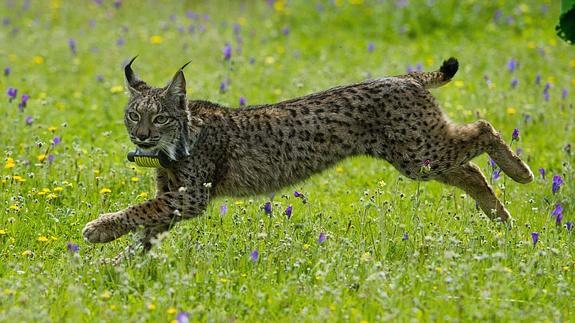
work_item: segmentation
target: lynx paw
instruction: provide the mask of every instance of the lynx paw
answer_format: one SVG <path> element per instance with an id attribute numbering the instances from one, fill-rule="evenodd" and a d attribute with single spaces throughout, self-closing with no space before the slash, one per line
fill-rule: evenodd
<path id="1" fill-rule="evenodd" d="M 95 243 L 103 243 L 113 241 L 128 232 L 120 222 L 121 217 L 121 213 L 119 212 L 117 213 L 103 214 L 97 219 L 86 224 L 82 232 L 84 237 L 88 242 Z"/>

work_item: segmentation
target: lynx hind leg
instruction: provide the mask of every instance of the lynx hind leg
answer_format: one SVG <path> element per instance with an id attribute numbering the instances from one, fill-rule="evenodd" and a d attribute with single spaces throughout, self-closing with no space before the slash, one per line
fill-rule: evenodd
<path id="1" fill-rule="evenodd" d="M 480 120 L 473 124 L 485 138 L 485 150 L 489 155 L 502 170 L 503 172 L 515 181 L 519 183 L 530 183 L 534 178 L 533 174 L 529 167 L 514 153 L 501 137 L 501 136 L 493 127 L 490 123 Z"/>
<path id="2" fill-rule="evenodd" d="M 460 188 L 476 200 L 479 206 L 486 215 L 492 219 L 500 218 L 503 221 L 507 221 L 511 216 L 504 206 L 498 199 L 477 165 L 470 162 L 463 165 L 438 176 L 434 179 L 446 184 Z"/>

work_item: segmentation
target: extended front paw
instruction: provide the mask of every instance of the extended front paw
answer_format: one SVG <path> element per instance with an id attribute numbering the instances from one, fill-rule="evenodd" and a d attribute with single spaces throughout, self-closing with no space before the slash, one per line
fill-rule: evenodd
<path id="1" fill-rule="evenodd" d="M 103 243 L 115 240 L 128 232 L 127 228 L 122 223 L 122 215 L 121 211 L 116 213 L 104 214 L 97 219 L 86 224 L 82 232 L 82 233 L 86 241 L 93 243 Z"/>

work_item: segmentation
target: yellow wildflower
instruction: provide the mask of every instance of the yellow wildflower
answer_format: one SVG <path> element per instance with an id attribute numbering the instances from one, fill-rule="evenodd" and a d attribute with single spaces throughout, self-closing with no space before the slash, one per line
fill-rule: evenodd
<path id="1" fill-rule="evenodd" d="M 44 57 L 39 55 L 33 57 L 33 63 L 39 65 L 44 63 Z"/>
<path id="2" fill-rule="evenodd" d="M 47 242 L 48 240 L 48 238 L 44 236 L 39 236 L 37 240 L 40 242 Z"/>
<path id="3" fill-rule="evenodd" d="M 516 114 L 517 111 L 516 110 L 514 107 L 508 107 L 506 110 L 506 111 L 508 115 L 512 115 Z"/>
<path id="4" fill-rule="evenodd" d="M 221 279 L 220 277 L 220 282 L 222 283 L 226 283 L 229 281 L 227 279 L 222 277 Z"/>
<path id="5" fill-rule="evenodd" d="M 273 5 L 275 11 L 279 13 L 281 13 L 285 11 L 285 1 L 281 0 L 277 0 L 279 1 L 275 1 Z"/>
<path id="6" fill-rule="evenodd" d="M 113 192 L 110 190 L 112 189 L 110 189 L 106 187 L 105 187 L 100 190 L 100 194 L 105 194 Z"/>
<path id="7" fill-rule="evenodd" d="M 41 195 L 39 196 L 45 195 L 49 193 L 50 193 L 50 189 L 48 188 L 44 188 L 38 192 L 37 195 Z"/>
<path id="8" fill-rule="evenodd" d="M 138 198 L 142 198 L 144 199 L 148 197 L 148 192 L 140 192 L 142 193 L 138 194 Z"/>
<path id="9" fill-rule="evenodd" d="M 58 196 L 58 195 L 53 193 L 49 193 L 48 195 L 47 193 L 46 199 L 48 200 L 52 200 L 57 198 Z"/>
<path id="10" fill-rule="evenodd" d="M 14 167 L 15 166 L 15 162 L 13 158 L 9 157 L 8 157 L 6 161 L 5 167 L 4 168 L 6 169 L 10 169 Z"/>
<path id="11" fill-rule="evenodd" d="M 150 37 L 150 43 L 153 44 L 161 44 L 163 42 L 163 38 L 159 35 L 154 35 Z"/>
<path id="12" fill-rule="evenodd" d="M 337 173 L 343 173 L 344 171 L 343 167 L 339 166 L 338 167 L 337 166 L 335 170 L 336 172 Z"/>
<path id="13" fill-rule="evenodd" d="M 9 209 L 14 211 L 18 211 L 20 209 L 18 205 L 14 204 L 13 204 L 9 206 Z"/>
<path id="14" fill-rule="evenodd" d="M 17 181 L 18 182 L 24 182 L 26 181 L 23 177 L 18 175 L 14 175 L 13 177 L 12 175 L 13 180 Z"/>
<path id="15" fill-rule="evenodd" d="M 247 19 L 245 17 L 242 17 L 238 18 L 238 23 L 240 26 L 244 26 L 247 22 Z"/>
<path id="16" fill-rule="evenodd" d="M 32 256 L 33 254 L 31 250 L 26 250 L 20 255 L 25 256 Z"/>
<path id="17" fill-rule="evenodd" d="M 49 126 L 47 130 L 50 132 L 54 133 L 58 128 L 54 126 Z"/>
<path id="18" fill-rule="evenodd" d="M 2 235 L 6 235 L 7 233 L 4 229 L 0 229 L 0 237 Z"/>
<path id="19" fill-rule="evenodd" d="M 275 58 L 272 56 L 268 56 L 264 59 L 264 63 L 267 65 L 273 65 L 275 62 Z"/>
<path id="20" fill-rule="evenodd" d="M 123 86 L 119 85 L 115 85 L 110 88 L 110 92 L 114 94 L 120 93 L 123 92 L 124 89 Z"/>
<path id="21" fill-rule="evenodd" d="M 105 290 L 100 296 L 103 300 L 107 300 L 111 298 L 111 293 L 107 290 Z"/>
<path id="22" fill-rule="evenodd" d="M 156 309 L 156 305 L 152 303 L 151 303 L 147 305 L 147 308 L 151 311 L 152 311 Z"/>
<path id="23" fill-rule="evenodd" d="M 310 245 L 308 244 L 304 244 L 303 247 L 304 251 L 305 250 L 309 249 Z"/>
<path id="24" fill-rule="evenodd" d="M 454 83 L 455 87 L 459 88 L 463 88 L 465 84 L 464 83 L 464 82 L 460 80 L 456 80 Z"/>
<path id="25" fill-rule="evenodd" d="M 63 191 L 63 187 L 58 186 L 54 188 L 53 187 L 53 191 L 57 193 Z"/>
<path id="26" fill-rule="evenodd" d="M 140 179 L 137 177 L 132 177 L 131 180 L 133 182 L 138 182 Z"/>
<path id="27" fill-rule="evenodd" d="M 41 155 L 38 155 L 37 159 L 39 160 L 37 161 L 43 162 L 46 158 L 47 156 L 44 154 L 40 154 Z"/>
<path id="28" fill-rule="evenodd" d="M 172 315 L 177 313 L 177 309 L 174 307 L 169 307 L 166 312 L 168 312 L 166 313 Z"/>

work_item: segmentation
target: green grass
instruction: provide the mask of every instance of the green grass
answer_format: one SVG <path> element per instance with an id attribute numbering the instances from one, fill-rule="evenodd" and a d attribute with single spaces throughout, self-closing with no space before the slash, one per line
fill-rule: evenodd
<path id="1" fill-rule="evenodd" d="M 573 152 L 568 149 L 575 141 L 573 101 L 575 90 L 575 53 L 553 34 L 559 11 L 557 1 L 434 1 L 410 1 L 406 8 L 396 8 L 395 1 L 332 1 L 319 4 L 300 0 L 272 6 L 263 1 L 211 2 L 125 1 L 118 10 L 107 0 L 100 6 L 93 2 L 51 1 L 34 2 L 26 9 L 21 0 L 0 3 L 0 17 L 7 22 L 0 27 L 0 67 L 11 67 L 10 76 L 0 76 L 0 148 L 0 321 L 170 321 L 185 310 L 193 321 L 466 321 L 569 321 L 574 315 L 574 237 L 564 224 L 574 220 Z M 403 74 L 409 65 L 422 64 L 424 70 L 435 70 L 446 57 L 456 56 L 462 65 L 452 84 L 433 91 L 448 116 L 460 123 L 486 118 L 510 141 L 513 128 L 520 129 L 520 141 L 512 142 L 537 175 L 533 183 L 522 186 L 503 176 L 492 183 L 514 217 L 513 228 L 489 221 L 461 191 L 432 182 L 419 184 L 401 177 L 386 161 L 355 157 L 298 185 L 275 193 L 271 218 L 261 210 L 269 196 L 214 200 L 202 217 L 179 224 L 149 256 L 138 256 L 116 267 L 100 264 L 102 258 L 112 257 L 133 241 L 133 235 L 97 247 L 82 242 L 81 227 L 101 213 L 115 211 L 154 195 L 153 170 L 134 168 L 124 157 L 132 149 L 123 126 L 123 62 L 139 53 L 134 70 L 151 84 L 162 85 L 190 58 L 192 63 L 186 70 L 189 97 L 237 106 L 241 95 L 251 104 L 268 103 L 371 77 Z M 556 194 L 551 193 L 551 176 L 560 174 L 566 182 Z M 551 213 L 557 202 L 563 205 L 563 225 L 556 225 Z M 230 63 L 224 62 L 222 51 L 226 42 L 235 49 Z M 492 175 L 485 155 L 476 160 L 488 177 Z M 22 92 L 31 96 L 23 112 L 17 107 Z M 8 103 L 7 88 L 18 88 L 18 99 Z M 241 54 L 232 26 L 240 23 Z M 507 65 L 510 59 L 518 60 L 520 68 L 510 73 Z M 80 245 L 78 254 L 66 251 L 68 242 Z M 219 83 L 229 78 L 229 90 L 220 94 Z M 294 197 L 293 190 L 305 193 L 308 203 Z M 288 220 L 282 211 L 292 204 L 293 216 Z M 78 54 L 70 52 L 69 39 L 75 39 Z M 220 205 L 228 204 L 229 212 L 220 217 Z M 539 232 L 539 242 L 534 246 L 530 233 Z M 258 262 L 251 261 L 250 252 L 259 250 Z M 548 102 L 543 95 L 546 82 L 550 84 Z M 547 174 L 543 180 L 536 170 L 543 166 Z M 186 17 L 187 11 L 199 14 L 197 20 Z M 321 232 L 327 235 L 325 243 L 317 243 Z M 155 34 L 161 38 L 160 45 L 150 42 Z M 510 87 L 514 77 L 519 81 L 517 88 Z M 25 117 L 32 116 L 33 123 L 26 126 Z M 57 135 L 62 142 L 51 145 Z"/>

